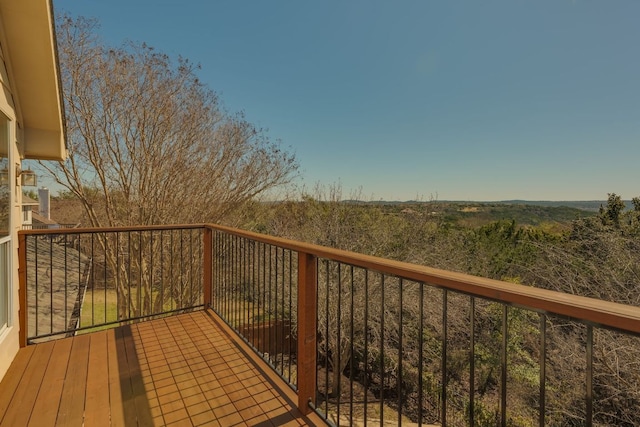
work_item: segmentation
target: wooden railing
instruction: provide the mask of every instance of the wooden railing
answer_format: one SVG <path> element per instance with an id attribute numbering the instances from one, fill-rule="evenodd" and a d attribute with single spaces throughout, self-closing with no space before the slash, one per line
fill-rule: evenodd
<path id="1" fill-rule="evenodd" d="M 93 247 L 91 274 L 84 301 L 94 292 L 93 323 L 80 323 L 81 330 L 209 306 L 240 335 L 298 392 L 298 405 L 303 414 L 314 410 L 332 424 L 379 423 L 386 422 L 451 425 L 501 425 L 606 424 L 633 425 L 638 422 L 640 367 L 635 365 L 640 345 L 640 308 L 466 275 L 208 224 L 204 225 L 86 230 L 20 231 L 21 330 L 30 330 L 28 311 L 35 303 L 28 300 L 35 278 L 47 273 L 28 257 L 29 239 L 48 239 L 38 245 L 67 244 L 73 235 L 84 235 L 76 247 L 81 258 Z M 111 286 L 127 295 L 115 318 L 95 316 L 96 292 L 110 295 Z M 105 253 L 104 271 L 96 267 L 96 244 L 117 244 L 116 258 Z M 189 297 L 187 276 L 193 288 Z"/>
<path id="2" fill-rule="evenodd" d="M 257 342 L 256 348 L 297 391 L 301 411 L 315 410 L 329 422 L 338 425 L 415 422 L 421 425 L 637 425 L 640 421 L 640 365 L 636 359 L 640 348 L 640 308 L 338 250 L 209 224 L 213 232 L 213 308 L 250 342 Z M 278 358 L 272 347 L 253 337 L 286 336 L 290 328 L 297 341 L 297 354 Z M 268 318 L 276 331 L 264 332 Z M 291 376 L 287 362 L 295 364 L 296 376 Z M 288 353 L 286 340 L 276 352 Z M 298 310 L 288 315 L 289 300 Z M 298 278 L 289 292 L 289 282 L 291 276 Z M 264 299 L 255 300 L 256 293 Z"/>

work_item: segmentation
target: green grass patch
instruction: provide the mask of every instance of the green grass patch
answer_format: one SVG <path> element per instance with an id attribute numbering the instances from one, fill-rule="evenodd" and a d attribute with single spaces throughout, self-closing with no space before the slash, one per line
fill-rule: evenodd
<path id="1" fill-rule="evenodd" d="M 106 323 L 117 321 L 117 293 L 115 289 L 87 289 L 82 306 L 81 315 L 80 327 L 95 325 L 102 325 Z M 109 328 L 111 326 L 103 326 L 92 330 L 92 331 Z"/>

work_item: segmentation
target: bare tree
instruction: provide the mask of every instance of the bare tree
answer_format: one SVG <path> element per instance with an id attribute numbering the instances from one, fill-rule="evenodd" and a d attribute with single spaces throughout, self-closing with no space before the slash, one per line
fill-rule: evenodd
<path id="1" fill-rule="evenodd" d="M 247 201 L 290 180 L 298 167 L 294 157 L 245 119 L 242 114 L 229 115 L 221 106 L 217 95 L 196 77 L 196 66 L 181 57 L 176 61 L 144 44 L 129 44 L 116 48 L 103 45 L 95 33 L 96 21 L 63 17 L 58 23 L 59 49 L 66 111 L 69 156 L 65 162 L 41 164 L 53 178 L 81 201 L 92 227 L 220 221 Z M 125 293 L 129 283 L 118 267 L 113 245 L 102 239 L 106 264 L 119 275 L 119 294 Z M 159 242 L 140 241 L 139 245 L 157 252 Z M 131 257 L 142 261 L 135 268 L 144 269 L 147 263 L 143 257 Z M 139 284 L 147 290 L 151 284 Z M 150 310 L 151 301 L 142 310 Z"/>
<path id="2" fill-rule="evenodd" d="M 146 45 L 129 44 L 119 48 L 104 47 L 95 34 L 96 22 L 80 18 L 76 20 L 66 17 L 59 24 L 59 42 L 69 141 L 69 159 L 52 167 L 44 164 L 59 183 L 81 199 L 93 226 L 211 221 L 219 220 L 246 201 L 289 180 L 297 167 L 294 157 L 267 138 L 264 132 L 245 120 L 241 114 L 229 115 L 222 109 L 216 94 L 199 81 L 195 73 L 197 67 L 180 57 L 176 64 L 167 56 Z"/>

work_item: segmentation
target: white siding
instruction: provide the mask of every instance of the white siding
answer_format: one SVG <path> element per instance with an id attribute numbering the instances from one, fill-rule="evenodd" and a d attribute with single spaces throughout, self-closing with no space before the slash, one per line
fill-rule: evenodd
<path id="1" fill-rule="evenodd" d="M 9 219 L 8 236 L 2 238 L 3 251 L 1 255 L 5 258 L 0 262 L 3 266 L 1 273 L 3 276 L 0 285 L 4 283 L 6 287 L 0 293 L 1 303 L 6 311 L 0 327 L 0 379 L 4 376 L 19 348 L 18 293 L 18 285 L 17 232 L 21 226 L 21 188 L 16 185 L 15 169 L 20 163 L 20 154 L 18 150 L 17 139 L 19 132 L 16 125 L 16 116 L 8 70 L 8 65 L 5 56 L 2 52 L 2 48 L 6 45 L 3 31 L 0 27 L 0 77 L 1 81 L 0 100 L 0 120 L 8 119 L 8 150 L 3 148 L 0 156 L 10 159 L 5 162 L 8 171 L 9 199 Z"/>

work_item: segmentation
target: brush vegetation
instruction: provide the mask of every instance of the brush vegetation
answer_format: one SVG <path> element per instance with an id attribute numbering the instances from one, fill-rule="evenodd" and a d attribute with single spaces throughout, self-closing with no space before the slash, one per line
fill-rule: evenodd
<path id="1" fill-rule="evenodd" d="M 257 203 L 243 211 L 244 227 L 267 234 L 479 276 L 632 305 L 640 306 L 640 199 L 634 198 L 630 208 L 613 192 L 597 211 L 567 207 L 496 203 L 417 202 L 411 203 L 366 203 L 352 197 L 345 203 L 340 188 L 328 187 L 289 202 Z M 398 402 L 402 413 L 416 421 L 420 405 L 424 421 L 441 423 L 439 403 L 441 367 L 440 360 L 442 333 L 441 290 L 428 290 L 431 303 L 424 310 L 430 326 L 420 332 L 408 319 L 418 319 L 418 285 L 404 282 L 402 297 L 397 283 L 390 281 L 383 284 L 370 282 L 367 296 L 360 290 L 364 282 L 356 276 L 354 283 L 342 287 L 343 314 L 353 312 L 354 321 L 333 315 L 334 307 L 319 317 L 320 330 L 343 330 L 341 343 L 332 338 L 318 344 L 321 367 L 332 374 L 324 392 L 334 399 L 347 392 L 338 385 L 348 386 L 348 379 L 339 380 L 339 376 L 355 375 L 375 396 Z M 594 335 L 594 424 L 631 426 L 640 424 L 640 368 L 637 357 L 640 339 L 596 328 Z M 583 425 L 585 420 L 585 357 L 586 327 L 580 323 L 548 316 L 546 323 L 547 348 L 546 425 Z M 517 308 L 508 309 L 508 426 L 537 426 L 540 365 L 540 318 L 537 313 Z M 487 301 L 475 300 L 475 340 L 474 417 L 476 425 L 491 426 L 499 424 L 503 306 Z M 448 424 L 461 426 L 469 408 L 469 297 L 451 294 L 448 301 L 447 369 L 448 375 Z M 368 321 L 370 348 L 364 353 L 361 334 L 356 333 L 352 344 L 346 331 L 362 329 L 362 307 L 369 307 Z M 418 372 L 418 343 L 422 341 L 425 358 L 423 371 Z M 328 291 L 336 300 L 340 289 L 332 287 L 325 289 L 320 285 L 320 301 Z M 422 375 L 423 401 L 417 402 L 417 380 Z M 384 363 L 378 353 L 380 339 L 384 339 Z M 398 318 L 403 319 L 403 337 L 398 337 Z M 402 364 L 402 386 L 398 388 L 398 364 Z M 403 297 L 402 314 L 394 304 Z M 378 327 L 384 329 L 384 338 L 377 335 Z M 348 307 L 352 292 L 356 303 Z M 342 274 L 327 270 L 332 276 Z M 379 295 L 384 285 L 384 299 Z M 404 399 L 397 399 L 400 389 Z M 384 378 L 374 373 L 385 372 Z"/>

